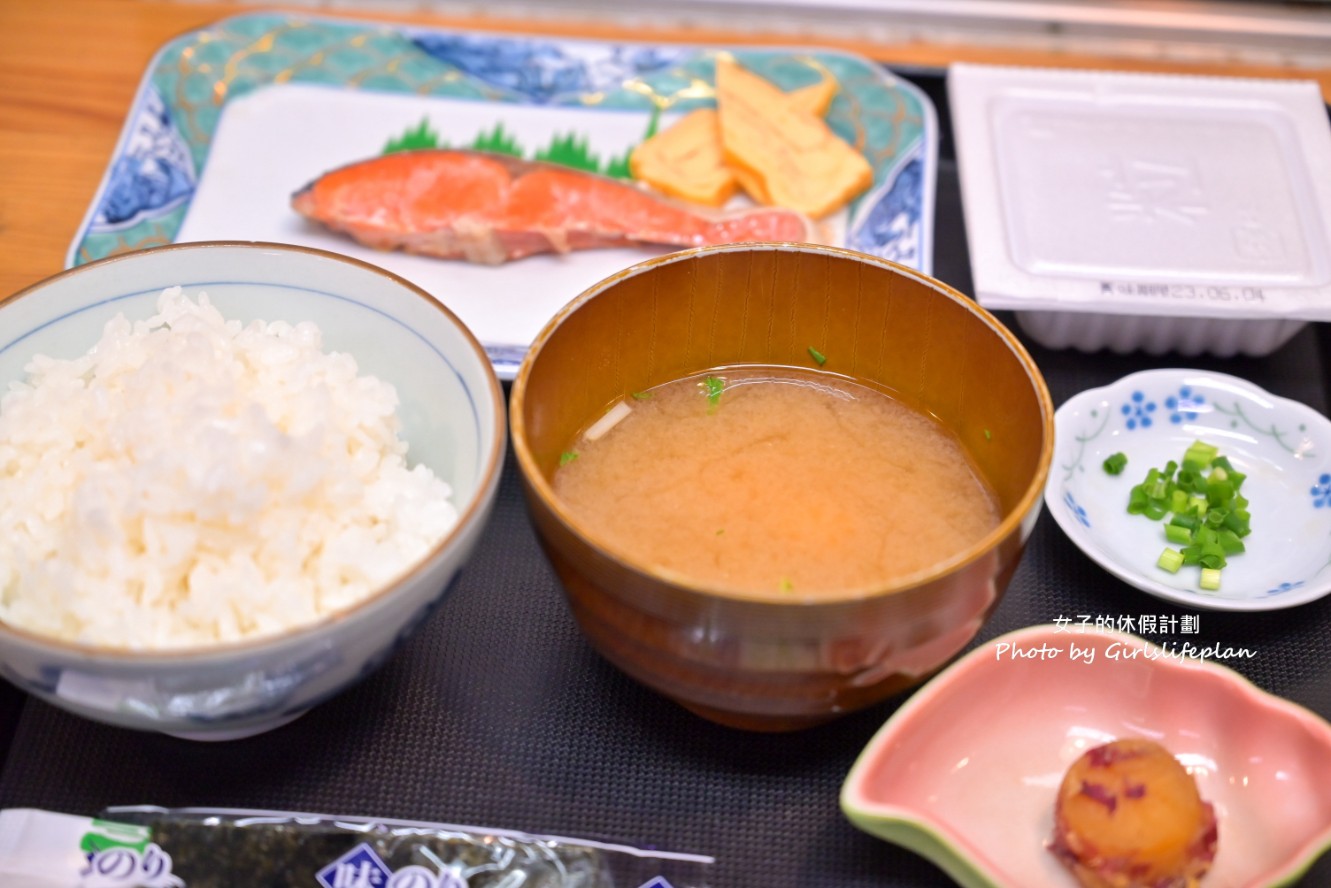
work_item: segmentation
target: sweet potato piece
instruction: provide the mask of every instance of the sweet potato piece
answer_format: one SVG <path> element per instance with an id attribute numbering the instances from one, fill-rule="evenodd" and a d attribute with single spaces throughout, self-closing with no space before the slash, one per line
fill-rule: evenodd
<path id="1" fill-rule="evenodd" d="M 1124 739 L 1089 750 L 1070 767 L 1058 791 L 1055 814 L 1055 833 L 1050 848 L 1068 866 L 1084 888 L 1195 888 L 1213 861 L 1217 840 L 1216 822 L 1211 804 L 1202 801 L 1194 779 L 1166 749 L 1147 739 Z"/>

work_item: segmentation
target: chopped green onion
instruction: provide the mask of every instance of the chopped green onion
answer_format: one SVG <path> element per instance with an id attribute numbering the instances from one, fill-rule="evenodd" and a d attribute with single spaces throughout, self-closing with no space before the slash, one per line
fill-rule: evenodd
<path id="1" fill-rule="evenodd" d="M 1177 573 L 1184 562 L 1183 554 L 1171 548 L 1165 548 L 1159 557 L 1157 564 L 1159 567 L 1171 573 Z"/>
<path id="2" fill-rule="evenodd" d="M 1212 462 L 1218 455 L 1218 446 L 1208 444 L 1197 439 L 1185 452 L 1183 462 L 1184 467 L 1199 471 L 1203 471 L 1209 468 Z"/>
<path id="3" fill-rule="evenodd" d="M 793 591 L 793 582 L 787 577 L 782 577 L 780 581 L 780 590 L 783 592 L 789 592 Z"/>
<path id="4" fill-rule="evenodd" d="M 815 348 L 811 346 L 808 349 L 808 353 L 819 366 L 823 366 L 827 360 L 826 356 Z"/>
<path id="5" fill-rule="evenodd" d="M 1213 507 L 1222 505 L 1230 501 L 1236 493 L 1233 484 L 1223 479 L 1216 480 L 1213 475 L 1206 483 L 1208 505 Z"/>
<path id="6" fill-rule="evenodd" d="M 1169 524 L 1186 529 L 1190 531 L 1195 530 L 1199 523 L 1198 517 L 1190 514 L 1176 512 L 1170 519 Z"/>
<path id="7" fill-rule="evenodd" d="M 982 430 L 986 440 L 991 440 L 992 436 L 990 430 L 986 428 Z"/>
<path id="8" fill-rule="evenodd" d="M 1236 470 L 1228 458 L 1220 455 L 1218 447 L 1196 439 L 1185 451 L 1181 465 L 1171 460 L 1163 469 L 1150 468 L 1143 479 L 1129 491 L 1127 511 L 1158 521 L 1165 518 L 1163 526 L 1166 542 L 1181 549 L 1166 548 L 1156 563 L 1162 569 L 1175 574 L 1182 566 L 1198 566 L 1201 572 L 1201 587 L 1212 591 L 1219 588 L 1219 576 L 1228 559 L 1247 550 L 1242 538 L 1251 532 L 1247 498 L 1239 492 L 1247 476 Z M 1105 470 L 1110 473 L 1110 464 L 1106 459 Z"/>
<path id="9" fill-rule="evenodd" d="M 1193 537 L 1192 531 L 1185 527 L 1171 523 L 1165 525 L 1166 538 L 1169 542 L 1181 545 L 1191 544 Z"/>
<path id="10" fill-rule="evenodd" d="M 631 393 L 631 397 L 635 400 L 648 400 L 653 397 L 653 393 L 649 391 L 640 391 Z"/>
<path id="11" fill-rule="evenodd" d="M 559 460 L 559 464 L 561 467 L 566 465 L 577 459 L 579 455 L 576 451 L 567 451 L 562 453 Z"/>
<path id="12" fill-rule="evenodd" d="M 1179 470 L 1175 481 L 1177 488 L 1181 490 L 1186 494 L 1192 494 L 1197 492 L 1200 474 L 1191 468 L 1184 468 Z"/>
<path id="13" fill-rule="evenodd" d="M 1103 469 L 1107 474 L 1115 476 L 1121 474 L 1128 461 L 1126 455 L 1121 452 L 1116 452 L 1105 459 L 1103 463 Z"/>
<path id="14" fill-rule="evenodd" d="M 713 376 L 707 376 L 702 384 L 706 392 L 709 403 L 709 412 L 717 407 L 720 398 L 725 385 L 724 378 Z"/>
<path id="15" fill-rule="evenodd" d="M 1200 562 L 1203 566 L 1218 569 L 1225 567 L 1227 562 L 1226 561 L 1224 549 L 1218 542 L 1208 542 L 1201 545 L 1201 555 Z"/>
<path id="16" fill-rule="evenodd" d="M 1243 553 L 1246 549 L 1245 545 L 1234 532 L 1228 529 L 1221 529 L 1217 535 L 1217 542 L 1222 548 L 1226 556 Z"/>

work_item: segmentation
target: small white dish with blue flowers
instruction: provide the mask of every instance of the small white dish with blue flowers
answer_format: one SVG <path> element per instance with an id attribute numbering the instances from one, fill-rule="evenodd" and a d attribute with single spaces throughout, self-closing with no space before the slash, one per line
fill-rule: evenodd
<path id="1" fill-rule="evenodd" d="M 1152 595 L 1194 608 L 1243 611 L 1272 610 L 1310 602 L 1331 592 L 1331 421 L 1303 404 L 1269 394 L 1253 384 L 1234 376 L 1198 370 L 1162 369 L 1132 374 L 1110 385 L 1080 393 L 1057 409 L 1054 459 L 1044 497 L 1048 509 L 1065 533 L 1083 552 L 1115 576 Z M 1166 545 L 1162 522 L 1127 513 L 1129 493 L 1153 467 L 1162 470 L 1170 459 L 1180 463 L 1188 445 L 1199 439 L 1216 446 L 1246 478 L 1241 491 L 1250 503 L 1252 533 L 1244 539 L 1246 552 L 1229 557 L 1216 592 L 1199 588 L 1199 568 L 1186 565 L 1173 575 L 1156 565 Z M 1125 453 L 1128 463 L 1119 475 L 1110 475 L 1102 465 L 1114 453 Z"/>

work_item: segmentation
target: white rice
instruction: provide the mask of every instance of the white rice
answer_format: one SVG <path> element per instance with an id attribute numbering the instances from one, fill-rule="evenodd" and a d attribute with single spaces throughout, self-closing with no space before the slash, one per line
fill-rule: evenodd
<path id="1" fill-rule="evenodd" d="M 281 632 L 345 608 L 382 587 L 424 556 L 458 520 L 449 486 L 424 466 L 406 467 L 406 443 L 398 438 L 397 397 L 391 385 L 358 373 L 352 356 L 323 352 L 316 325 L 226 321 L 202 293 L 194 304 L 176 287 L 159 296 L 156 317 L 130 324 L 122 315 L 107 324 L 102 338 L 88 354 L 68 362 L 38 355 L 26 368 L 29 375 L 0 398 L 0 621 L 44 635 L 116 648 L 157 649 L 203 645 Z"/>

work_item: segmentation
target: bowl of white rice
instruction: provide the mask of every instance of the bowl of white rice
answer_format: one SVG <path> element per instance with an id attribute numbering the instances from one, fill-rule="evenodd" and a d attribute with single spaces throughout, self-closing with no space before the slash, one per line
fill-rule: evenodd
<path id="1" fill-rule="evenodd" d="M 0 676 L 67 711 L 117 725 L 203 739 L 242 737 L 281 726 L 375 668 L 442 600 L 486 525 L 497 489 L 505 446 L 504 395 L 484 349 L 458 319 L 427 292 L 377 267 L 331 253 L 284 245 L 218 242 L 175 245 L 124 254 L 71 269 L 0 301 Z"/>

